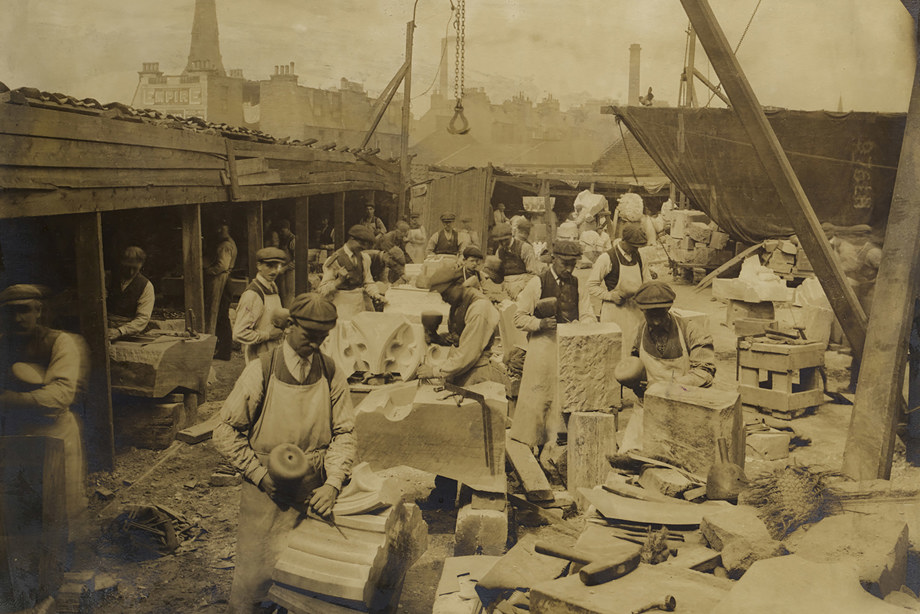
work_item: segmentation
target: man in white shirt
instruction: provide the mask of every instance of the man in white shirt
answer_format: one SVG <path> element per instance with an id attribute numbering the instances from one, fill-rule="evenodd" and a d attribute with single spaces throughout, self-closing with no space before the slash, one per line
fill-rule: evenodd
<path id="1" fill-rule="evenodd" d="M 121 259 L 117 278 L 113 275 L 107 292 L 106 301 L 108 320 L 108 336 L 111 341 L 127 336 L 139 334 L 144 331 L 149 322 L 154 305 L 155 298 L 153 285 L 140 271 L 146 259 L 146 254 L 140 247 L 132 246 L 125 249 Z"/>
<path id="2" fill-rule="evenodd" d="M 258 271 L 256 277 L 242 294 L 238 303 L 236 320 L 233 329 L 233 339 L 243 345 L 244 355 L 247 364 L 261 355 L 270 351 L 280 344 L 283 331 L 284 314 L 276 280 L 288 260 L 284 251 L 275 247 L 267 247 L 258 250 L 256 254 Z"/>

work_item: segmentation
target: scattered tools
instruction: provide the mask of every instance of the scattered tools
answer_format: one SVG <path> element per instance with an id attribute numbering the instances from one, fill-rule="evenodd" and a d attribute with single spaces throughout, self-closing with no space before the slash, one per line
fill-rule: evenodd
<path id="1" fill-rule="evenodd" d="M 667 595 L 663 601 L 647 605 L 639 609 L 633 610 L 632 614 L 641 614 L 648 611 L 655 610 L 659 610 L 669 612 L 676 610 L 676 599 L 671 595 Z"/>
<path id="2" fill-rule="evenodd" d="M 612 554 L 608 557 L 602 554 L 569 548 L 541 541 L 537 541 L 534 546 L 534 550 L 538 553 L 565 559 L 584 566 L 579 572 L 579 578 L 585 585 L 590 586 L 601 584 L 626 575 L 636 569 L 640 561 L 640 549 L 631 550 L 625 553 Z"/>
<path id="3" fill-rule="evenodd" d="M 707 476 L 706 489 L 706 495 L 709 500 L 737 501 L 738 496 L 747 484 L 747 479 L 742 468 L 729 460 L 726 438 L 718 438 L 717 442 L 719 455 L 719 461 L 713 464 Z"/>

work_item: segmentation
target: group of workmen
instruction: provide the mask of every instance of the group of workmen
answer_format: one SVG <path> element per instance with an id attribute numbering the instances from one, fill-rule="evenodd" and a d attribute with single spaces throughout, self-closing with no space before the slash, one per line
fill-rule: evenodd
<path id="1" fill-rule="evenodd" d="M 257 251 L 258 273 L 240 297 L 232 336 L 243 344 L 247 364 L 220 411 L 220 421 L 213 431 L 214 444 L 243 475 L 238 543 L 230 605 L 233 612 L 257 612 L 271 585 L 271 573 L 289 532 L 306 513 L 329 517 L 356 456 L 355 417 L 346 375 L 320 348 L 338 321 L 386 300 L 374 281 L 369 251 L 377 245 L 405 252 L 406 224 L 389 233 L 370 210 L 367 222 L 350 227 L 345 244 L 326 259 L 317 291 L 299 294 L 286 306 L 278 293 L 277 278 L 291 260 L 284 250 L 270 246 Z M 666 381 L 695 386 L 711 386 L 715 370 L 712 337 L 692 321 L 682 321 L 669 311 L 676 294 L 667 284 L 646 278 L 637 246 L 646 242 L 641 229 L 627 227 L 608 252 L 598 258 L 585 285 L 573 274 L 583 250 L 577 241 L 558 240 L 541 260 L 528 240 L 529 220 L 496 223 L 490 233 L 495 252 L 484 258 L 481 248 L 453 226 L 454 214 L 441 215 L 442 228 L 427 239 L 429 261 L 440 263 L 422 284 L 450 305 L 446 333 L 437 340 L 450 346 L 445 360 L 437 365 L 421 364 L 416 373 L 420 379 L 440 378 L 463 387 L 495 378 L 490 358 L 499 323 L 496 301 L 515 301 L 514 325 L 527 333 L 526 356 L 510 436 L 539 452 L 546 445 L 564 439 L 567 420 L 556 399 L 556 327 L 572 322 L 597 322 L 591 296 L 601 301 L 601 321 L 617 322 L 623 331 L 624 357 L 639 358 L 645 375 L 630 381 L 640 397 L 647 384 Z M 79 453 L 79 435 L 70 408 L 78 387 L 77 353 L 69 336 L 41 325 L 41 292 L 33 286 L 13 286 L 0 293 L 0 423 L 3 433 L 54 434 L 70 437 L 69 472 L 83 466 Z M 112 340 L 136 332 L 138 314 L 149 316 L 151 285 L 140 273 L 144 252 L 132 248 L 124 253 L 121 272 L 108 291 L 109 312 L 119 317 L 110 330 Z M 268 471 L 268 456 L 279 444 L 294 444 L 307 454 L 309 471 L 296 493 L 285 492 Z M 38 379 L 23 374 L 22 363 L 40 365 Z M 83 488 L 71 494 L 77 507 Z"/>

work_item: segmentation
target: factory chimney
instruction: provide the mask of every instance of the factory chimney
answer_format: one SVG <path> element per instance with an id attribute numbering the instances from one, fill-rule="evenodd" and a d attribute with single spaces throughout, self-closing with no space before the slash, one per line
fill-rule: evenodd
<path id="1" fill-rule="evenodd" d="M 191 37 L 190 51 L 185 72 L 204 69 L 215 70 L 218 75 L 222 76 L 226 75 L 222 62 L 219 46 L 219 37 L 216 4 L 216 0 L 196 0 L 194 18 Z"/>
<path id="2" fill-rule="evenodd" d="M 639 106 L 640 102 L 639 100 L 640 94 L 640 54 L 641 48 L 639 44 L 631 44 L 629 52 L 629 70 L 628 93 L 627 105 Z"/>
<path id="3" fill-rule="evenodd" d="M 439 89 L 438 93 L 446 98 L 449 96 L 448 91 L 448 58 L 447 56 L 448 38 L 444 37 L 441 41 L 441 58 L 439 72 Z"/>

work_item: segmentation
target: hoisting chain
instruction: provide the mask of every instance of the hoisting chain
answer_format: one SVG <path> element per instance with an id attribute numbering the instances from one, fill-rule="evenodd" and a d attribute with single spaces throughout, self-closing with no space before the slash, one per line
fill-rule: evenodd
<path id="1" fill-rule="evenodd" d="M 465 60 L 465 0 L 456 0 L 454 27 L 456 32 L 455 74 L 454 85 L 454 90 L 456 102 L 453 117 L 448 127 L 449 133 L 462 135 L 469 132 L 469 124 L 463 113 L 462 99 L 464 90 Z"/>

